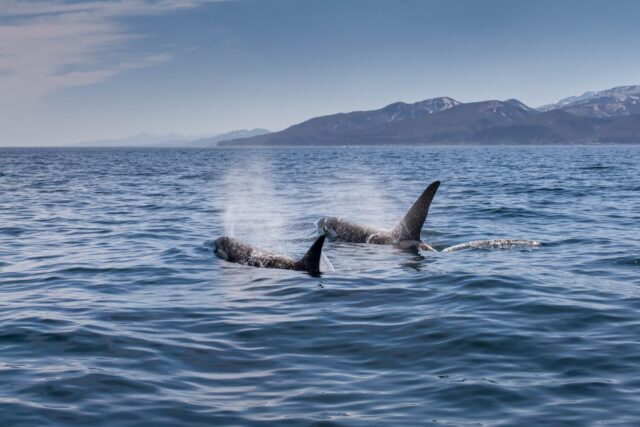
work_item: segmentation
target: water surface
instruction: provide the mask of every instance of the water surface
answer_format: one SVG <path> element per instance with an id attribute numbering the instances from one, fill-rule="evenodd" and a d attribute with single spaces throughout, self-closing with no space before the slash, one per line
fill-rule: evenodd
<path id="1" fill-rule="evenodd" d="M 287 425 L 404 426 L 427 425 L 637 425 L 640 415 L 640 148 L 619 146 L 571 147 L 349 148 L 248 150 L 98 149 L 0 149 L 0 409 L 2 425 Z M 325 251 L 335 269 L 316 279 L 298 272 L 252 268 L 228 263 L 213 256 L 212 240 L 225 234 L 292 255 L 302 255 L 316 236 L 315 221 L 324 215 L 337 215 L 391 229 L 424 188 L 435 179 L 442 181 L 423 231 L 423 239 L 440 249 L 479 239 L 531 239 L 543 241 L 541 248 L 481 249 L 414 254 L 388 247 L 327 243 Z"/>

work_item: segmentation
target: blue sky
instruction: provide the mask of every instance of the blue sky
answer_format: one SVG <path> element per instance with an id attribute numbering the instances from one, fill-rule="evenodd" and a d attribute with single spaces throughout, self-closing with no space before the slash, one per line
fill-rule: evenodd
<path id="1" fill-rule="evenodd" d="M 411 102 L 444 95 L 463 101 L 517 98 L 530 105 L 537 106 L 586 91 L 640 83 L 640 1 L 609 1 L 423 0 L 240 0 L 218 1 L 89 0 L 81 2 L 54 0 L 15 1 L 0 0 L 0 145 L 58 145 L 93 139 L 124 137 L 142 132 L 199 135 L 256 127 L 278 130 L 313 116 L 337 112 L 377 108 L 395 101 Z"/>

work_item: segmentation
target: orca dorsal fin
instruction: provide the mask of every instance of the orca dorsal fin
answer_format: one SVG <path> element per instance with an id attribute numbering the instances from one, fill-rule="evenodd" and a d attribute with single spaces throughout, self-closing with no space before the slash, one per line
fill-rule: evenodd
<path id="1" fill-rule="evenodd" d="M 300 263 L 306 271 L 312 274 L 316 275 L 320 273 L 320 265 L 323 245 L 326 237 L 325 235 L 320 235 L 315 241 L 307 252 L 304 256 L 300 261 Z"/>
<path id="2" fill-rule="evenodd" d="M 430 205 L 440 184 L 438 180 L 428 186 L 409 210 L 404 217 L 392 232 L 392 237 L 396 242 L 408 240 L 420 241 L 420 234 L 428 213 Z"/>

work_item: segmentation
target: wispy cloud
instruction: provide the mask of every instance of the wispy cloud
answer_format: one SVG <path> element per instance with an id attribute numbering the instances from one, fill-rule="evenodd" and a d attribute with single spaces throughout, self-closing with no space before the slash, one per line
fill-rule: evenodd
<path id="1" fill-rule="evenodd" d="M 150 52 L 144 53 L 127 51 L 126 47 L 129 42 L 145 35 L 136 33 L 121 24 L 121 17 L 161 14 L 198 7 L 214 0 L 187 0 L 179 1 L 157 0 L 133 0 L 127 1 L 113 0 L 72 2 L 53 0 L 30 1 L 4 0 L 0 3 L 0 89 L 2 104 L 12 105 L 36 100 L 51 92 L 62 88 L 87 85 L 103 81 L 127 70 L 152 66 L 171 60 L 171 52 Z"/>
<path id="2" fill-rule="evenodd" d="M 111 0 L 85 1 L 41 0 L 32 1 L 16 0 L 5 0 L 0 7 L 0 16 L 28 16 L 84 12 L 100 14 L 104 16 L 112 15 L 163 13 L 180 9 L 186 9 L 196 7 L 213 0 Z"/>

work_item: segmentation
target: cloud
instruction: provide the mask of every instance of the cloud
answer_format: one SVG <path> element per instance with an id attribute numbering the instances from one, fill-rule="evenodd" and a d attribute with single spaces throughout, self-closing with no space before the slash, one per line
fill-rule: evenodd
<path id="1" fill-rule="evenodd" d="M 161 14 L 198 7 L 213 0 L 189 0 L 179 1 L 157 0 L 132 0 L 128 1 L 112 0 L 74 2 L 50 0 L 30 1 L 4 0 L 0 5 L 0 83 L 1 103 L 13 106 L 33 102 L 53 91 L 69 87 L 83 86 L 101 82 L 127 70 L 153 66 L 170 60 L 173 56 L 168 52 L 137 53 L 126 50 L 127 44 L 144 35 L 136 34 L 121 24 L 121 18 L 129 16 Z"/>
<path id="2" fill-rule="evenodd" d="M 0 7 L 0 16 L 23 16 L 44 15 L 64 13 L 89 12 L 105 15 L 124 15 L 162 13 L 182 9 L 194 8 L 206 3 L 214 2 L 215 0 L 110 0 L 87 1 L 39 0 L 34 1 L 14 0 L 5 0 Z"/>

